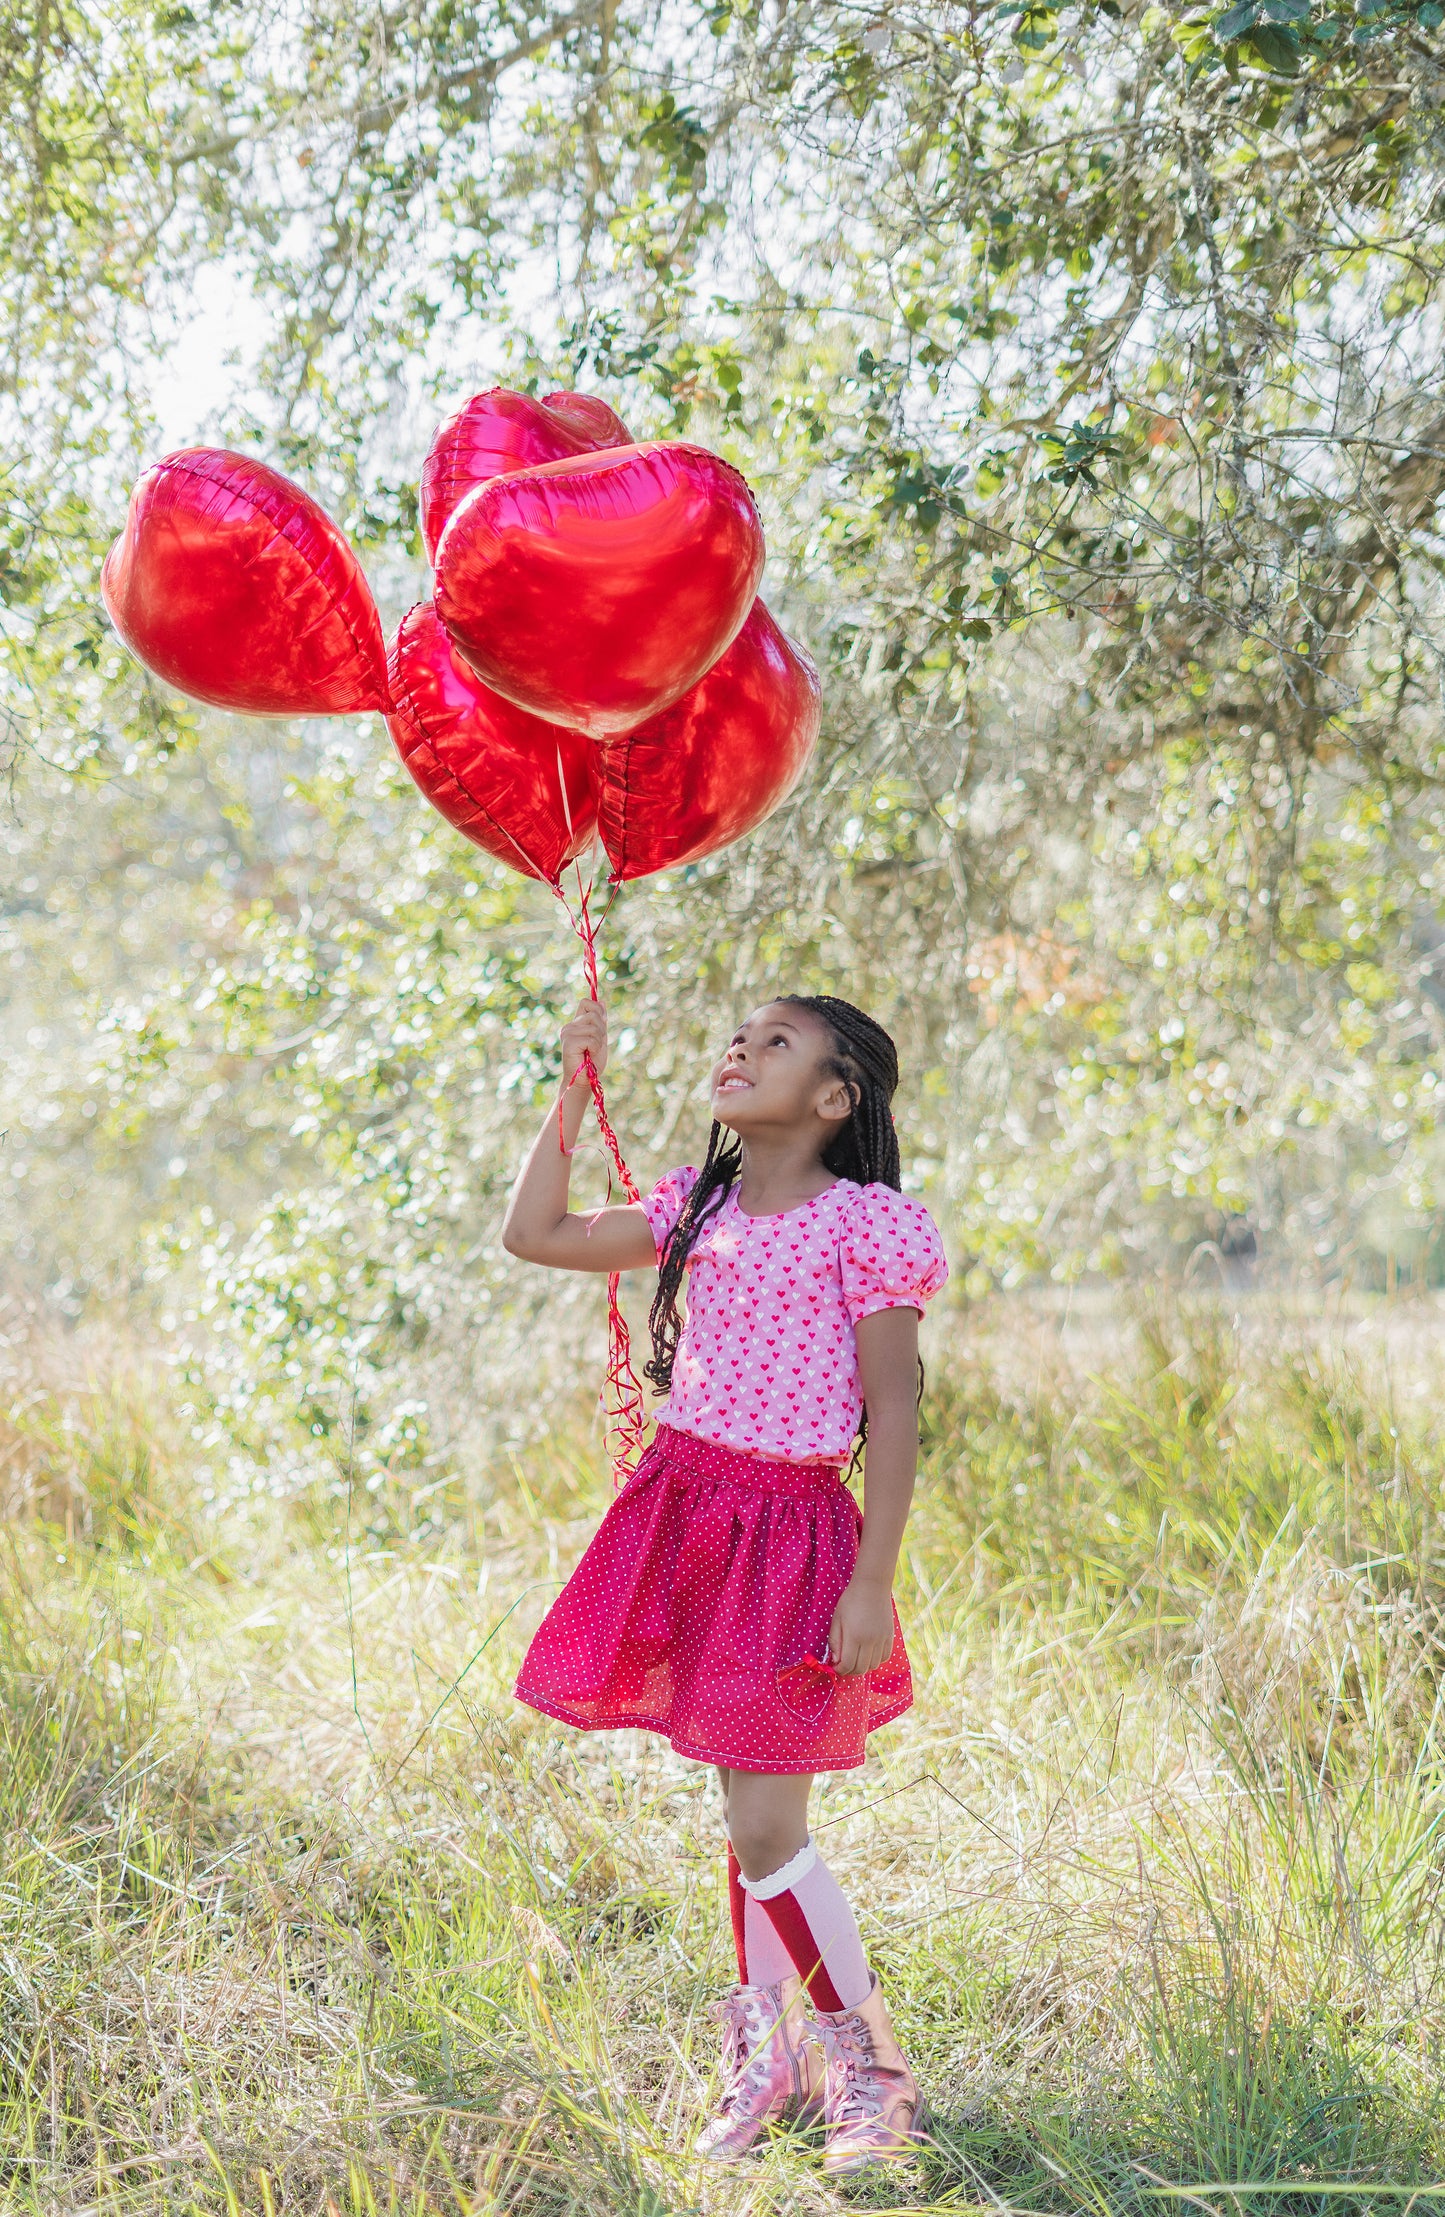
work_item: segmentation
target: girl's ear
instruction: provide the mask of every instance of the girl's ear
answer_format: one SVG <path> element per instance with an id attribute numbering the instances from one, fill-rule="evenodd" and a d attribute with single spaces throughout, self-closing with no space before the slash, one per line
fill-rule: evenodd
<path id="1" fill-rule="evenodd" d="M 847 1120 L 855 1107 L 853 1090 L 842 1077 L 831 1080 L 827 1089 L 816 1103 L 817 1113 L 826 1121 L 840 1123 Z"/>

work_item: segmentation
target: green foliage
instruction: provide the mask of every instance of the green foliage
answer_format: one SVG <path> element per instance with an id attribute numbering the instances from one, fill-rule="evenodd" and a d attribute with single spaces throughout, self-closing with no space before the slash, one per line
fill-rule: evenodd
<path id="1" fill-rule="evenodd" d="M 639 146 L 655 153 L 672 173 L 684 182 L 691 181 L 697 172 L 705 167 L 707 156 L 707 132 L 695 112 L 685 107 L 679 107 L 673 94 L 669 92 L 662 95 L 646 115 L 647 119 L 638 137 Z"/>
<path id="2" fill-rule="evenodd" d="M 1286 77 L 1296 77 L 1307 63 L 1330 55 L 1343 60 L 1340 49 L 1366 47 L 1384 34 L 1433 33 L 1445 19 L 1445 11 L 1432 0 L 1360 0 L 1353 12 L 1312 6 L 1311 0 L 1239 0 L 1212 20 L 1212 38 L 1224 51 L 1225 67 L 1235 64 L 1241 51 L 1268 70 Z M 1206 57 L 1196 38 L 1193 58 L 1200 64 Z"/>
<path id="3" fill-rule="evenodd" d="M 385 774 L 382 731 L 358 724 L 341 768 L 316 729 L 262 730 L 193 714 L 136 674 L 97 615 L 96 565 L 147 439 L 147 394 L 203 275 L 227 287 L 254 373 L 219 435 L 298 471 L 364 543 L 389 615 L 418 590 L 415 479 L 430 413 L 490 379 L 602 387 L 636 428 L 719 442 L 757 484 L 770 531 L 770 597 L 823 663 L 829 707 L 817 771 L 781 822 L 713 866 L 628 895 L 609 927 L 612 993 L 637 1045 L 617 1074 L 636 1149 L 694 1149 L 684 1073 L 744 997 L 803 976 L 874 1001 L 905 1033 L 908 1147 L 942 1212 L 968 1288 L 1206 1257 L 1222 1216 L 1248 1209 L 1281 1264 L 1374 1285 L 1438 1271 L 1439 630 L 1441 65 L 1430 8 L 934 9 L 926 24 L 829 5 L 785 12 L 649 3 L 546 15 L 505 5 L 295 14 L 283 38 L 236 10 L 24 15 L 7 25 L 0 275 L 11 309 L 0 710 L 21 781 L 2 895 L 10 1245 L 69 1302 L 122 1279 L 174 1319 L 199 1367 L 207 1334 L 236 1337 L 228 1422 L 289 1396 L 302 1433 L 371 1458 L 406 1364 L 533 1319 L 532 1296 L 491 1275 L 499 1187 L 541 1093 L 547 1032 L 569 989 L 566 942 Z M 456 1097 L 496 1061 L 482 1093 L 486 1176 Z"/>
<path id="4" fill-rule="evenodd" d="M 1047 474 L 1049 482 L 1070 486 L 1081 480 L 1092 489 L 1097 490 L 1096 468 L 1105 458 L 1120 453 L 1119 443 L 1104 430 L 1084 424 L 1073 424 L 1045 436 L 1043 444 L 1052 464 Z"/>

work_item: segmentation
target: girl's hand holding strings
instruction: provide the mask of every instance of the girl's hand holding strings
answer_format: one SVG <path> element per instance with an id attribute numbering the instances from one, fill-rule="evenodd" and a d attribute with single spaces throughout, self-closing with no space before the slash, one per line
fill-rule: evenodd
<path id="1" fill-rule="evenodd" d="M 589 1054 L 599 1080 L 607 1063 L 608 1045 L 605 1009 L 589 998 L 561 1029 L 562 1069 L 561 1110 L 553 1103 L 516 1183 L 503 1225 L 503 1244 L 509 1254 L 550 1267 L 604 1273 L 656 1265 L 656 1247 L 646 1214 L 639 1205 L 607 1206 L 575 1214 L 568 1205 L 572 1156 L 591 1098 L 583 1066 Z"/>
<path id="2" fill-rule="evenodd" d="M 568 1091 L 582 1071 L 585 1057 L 589 1055 L 599 1081 L 605 1070 L 608 1052 L 606 1009 L 600 1002 L 588 999 L 580 1002 L 575 1015 L 561 1028 L 562 1080 L 564 1092 Z"/>

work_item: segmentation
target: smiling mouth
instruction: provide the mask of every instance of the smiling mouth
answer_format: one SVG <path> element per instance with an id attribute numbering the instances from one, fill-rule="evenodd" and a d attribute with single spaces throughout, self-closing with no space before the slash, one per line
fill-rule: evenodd
<path id="1" fill-rule="evenodd" d="M 752 1089 L 752 1081 L 740 1074 L 734 1073 L 720 1078 L 714 1090 L 718 1094 L 732 1090 Z"/>

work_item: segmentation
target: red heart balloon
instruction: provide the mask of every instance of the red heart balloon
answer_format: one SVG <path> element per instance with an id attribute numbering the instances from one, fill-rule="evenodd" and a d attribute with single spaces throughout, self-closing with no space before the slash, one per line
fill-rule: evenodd
<path id="1" fill-rule="evenodd" d="M 632 443 L 631 436 L 622 420 L 610 406 L 597 397 L 573 391 L 560 391 L 543 396 L 543 404 L 555 415 L 560 416 L 578 432 L 588 438 L 595 449 Z"/>
<path id="2" fill-rule="evenodd" d="M 607 739 L 664 710 L 696 684 L 737 635 L 755 598 L 765 558 L 761 526 L 750 492 L 738 471 L 705 449 L 679 442 L 628 446 L 547 463 L 494 478 L 471 492 L 452 515 L 437 552 L 436 606 L 455 644 L 487 685 L 530 711 Z"/>
<path id="3" fill-rule="evenodd" d="M 505 388 L 495 388 L 472 397 L 439 428 L 424 463 L 421 480 L 422 527 L 428 556 L 433 562 L 445 524 L 462 498 L 476 485 L 505 472 L 590 451 L 629 443 L 630 433 L 607 404 L 590 396 L 569 392 L 551 393 L 542 400 Z"/>
<path id="4" fill-rule="evenodd" d="M 565 864 L 591 844 L 596 824 L 595 750 L 581 734 L 531 716 L 486 689 L 454 652 L 432 606 L 424 602 L 406 614 L 393 645 L 388 669 L 394 708 L 387 721 L 400 753 L 421 791 L 450 823 L 490 854 L 522 872 L 555 884 Z"/>
<path id="5" fill-rule="evenodd" d="M 152 672 L 197 700 L 242 713 L 328 715 L 386 707 L 386 650 L 375 604 L 355 554 L 343 533 L 301 488 L 260 462 L 228 450 L 193 448 L 168 455 L 144 473 L 133 492 L 124 529 L 106 557 L 100 586 L 107 611 L 122 640 Z"/>
<path id="6" fill-rule="evenodd" d="M 616 878 L 630 880 L 699 858 L 733 841 L 763 821 L 797 784 L 817 738 L 822 704 L 818 674 L 810 658 L 784 634 L 759 599 L 735 642 L 684 698 L 631 733 L 600 748 L 599 829 Z"/>

